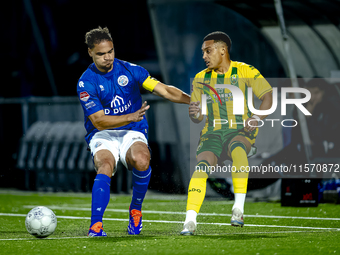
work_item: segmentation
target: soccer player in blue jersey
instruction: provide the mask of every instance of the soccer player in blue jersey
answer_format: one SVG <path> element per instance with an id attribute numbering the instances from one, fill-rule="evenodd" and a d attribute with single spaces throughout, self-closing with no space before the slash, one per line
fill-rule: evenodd
<path id="1" fill-rule="evenodd" d="M 92 237 L 107 236 L 103 229 L 102 218 L 110 199 L 110 181 L 115 172 L 119 159 L 127 169 L 132 169 L 133 177 L 133 190 L 132 199 L 129 210 L 129 216 L 128 233 L 132 235 L 140 234 L 142 227 L 142 215 L 141 210 L 143 200 L 146 194 L 151 175 L 150 160 L 150 153 L 147 140 L 148 126 L 144 113 L 151 107 L 141 101 L 140 86 L 156 95 L 177 103 L 190 104 L 190 96 L 175 87 L 166 85 L 152 78 L 144 68 L 115 58 L 115 54 L 112 37 L 107 28 L 98 27 L 86 33 L 85 40 L 88 47 L 88 52 L 93 62 L 78 80 L 77 92 L 84 112 L 84 120 L 87 133 L 85 138 L 91 151 L 97 173 L 92 191 L 91 223 L 88 235 Z"/>

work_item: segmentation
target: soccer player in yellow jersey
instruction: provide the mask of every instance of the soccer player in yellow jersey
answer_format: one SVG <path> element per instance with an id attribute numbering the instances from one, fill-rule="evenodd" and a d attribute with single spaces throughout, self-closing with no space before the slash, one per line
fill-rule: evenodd
<path id="1" fill-rule="evenodd" d="M 253 92 L 261 101 L 260 110 L 270 109 L 272 102 L 272 88 L 256 68 L 247 64 L 230 60 L 231 41 L 228 35 L 222 32 L 214 32 L 209 34 L 204 38 L 202 47 L 203 57 L 207 68 L 197 74 L 193 82 L 193 87 L 189 109 L 189 116 L 194 123 L 200 123 L 203 119 L 202 109 L 206 106 L 206 122 L 201 134 L 200 141 L 197 150 L 197 163 L 192 177 L 189 184 L 186 217 L 181 235 L 193 235 L 196 229 L 196 218 L 205 197 L 209 166 L 216 166 L 219 160 L 231 159 L 233 163 L 232 172 L 235 200 L 232 210 L 231 225 L 242 227 L 244 223 L 243 218 L 244 206 L 247 189 L 248 174 L 245 170 L 248 165 L 248 156 L 257 135 L 259 122 L 267 116 L 253 115 L 248 108 L 247 99 L 248 87 L 252 88 Z M 236 95 L 227 88 L 217 88 L 215 84 L 226 84 L 235 86 L 243 92 L 244 98 L 244 115 L 233 115 L 233 101 Z M 206 105 L 202 105 L 202 95 L 206 95 Z"/>

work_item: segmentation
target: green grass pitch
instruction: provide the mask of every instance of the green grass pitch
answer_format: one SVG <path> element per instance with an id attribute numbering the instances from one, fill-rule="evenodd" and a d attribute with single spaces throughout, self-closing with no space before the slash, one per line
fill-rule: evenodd
<path id="1" fill-rule="evenodd" d="M 281 207 L 280 203 L 246 202 L 245 226 L 241 228 L 230 227 L 230 215 L 233 201 L 206 199 L 202 207 L 198 220 L 197 234 L 193 236 L 179 236 L 185 216 L 186 196 L 170 195 L 158 195 L 148 194 L 143 204 L 143 230 L 139 236 L 129 236 L 126 231 L 128 219 L 128 209 L 131 195 L 111 195 L 111 199 L 104 216 L 104 229 L 109 236 L 105 238 L 90 238 L 86 237 L 90 221 L 91 195 L 78 193 L 40 193 L 8 191 L 2 190 L 0 194 L 0 254 L 99 254 L 228 254 L 336 254 L 340 253 L 340 206 L 332 204 L 322 204 L 317 207 L 306 208 L 290 207 Z M 25 216 L 29 210 L 38 205 L 47 206 L 55 212 L 58 218 L 58 225 L 54 234 L 44 239 L 38 239 L 28 234 L 25 227 Z"/>

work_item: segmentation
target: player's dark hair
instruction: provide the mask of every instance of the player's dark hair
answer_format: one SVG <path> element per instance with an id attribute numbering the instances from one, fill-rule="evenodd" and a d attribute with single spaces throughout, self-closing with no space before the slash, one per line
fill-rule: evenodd
<path id="1" fill-rule="evenodd" d="M 224 42 L 227 46 L 228 53 L 230 54 L 230 50 L 232 45 L 232 42 L 230 38 L 226 33 L 220 31 L 217 31 L 213 32 L 204 37 L 203 41 L 214 40 L 214 42 Z"/>
<path id="2" fill-rule="evenodd" d="M 88 48 L 92 49 L 94 46 L 94 44 L 98 44 L 101 42 L 106 40 L 109 41 L 113 42 L 111 35 L 108 28 L 107 27 L 101 28 L 100 26 L 97 28 L 93 29 L 86 33 L 85 38 L 85 43 L 87 44 Z"/>

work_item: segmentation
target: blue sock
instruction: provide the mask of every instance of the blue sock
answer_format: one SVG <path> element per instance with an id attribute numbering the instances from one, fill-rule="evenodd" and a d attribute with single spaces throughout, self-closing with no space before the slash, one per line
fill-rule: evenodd
<path id="1" fill-rule="evenodd" d="M 90 227 L 97 222 L 102 222 L 103 215 L 106 208 L 109 202 L 110 198 L 110 186 L 111 178 L 104 174 L 97 174 L 96 179 L 95 177 L 94 184 L 92 190 L 92 197 L 91 218 L 91 225 Z"/>
<path id="2" fill-rule="evenodd" d="M 133 191 L 132 200 L 130 206 L 130 210 L 134 209 L 141 210 L 143 201 L 148 188 L 148 186 L 151 176 L 151 168 L 149 165 L 149 168 L 145 171 L 138 171 L 134 167 L 132 171 L 133 175 L 132 179 Z"/>

